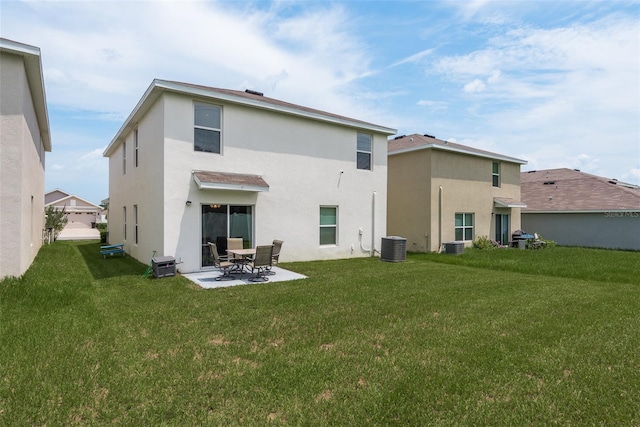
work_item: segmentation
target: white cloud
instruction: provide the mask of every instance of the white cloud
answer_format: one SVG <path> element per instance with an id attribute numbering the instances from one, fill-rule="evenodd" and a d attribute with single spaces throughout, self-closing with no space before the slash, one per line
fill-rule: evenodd
<path id="1" fill-rule="evenodd" d="M 424 58 L 425 57 L 431 54 L 435 50 L 430 48 L 431 49 L 426 49 L 421 51 L 417 53 L 402 59 L 392 64 L 391 67 L 393 67 L 408 63 L 414 63 L 418 62 Z"/>
<path id="2" fill-rule="evenodd" d="M 470 82 L 465 85 L 463 90 L 467 93 L 471 93 L 482 92 L 485 88 L 486 87 L 484 83 L 479 79 L 474 79 L 474 80 Z"/>

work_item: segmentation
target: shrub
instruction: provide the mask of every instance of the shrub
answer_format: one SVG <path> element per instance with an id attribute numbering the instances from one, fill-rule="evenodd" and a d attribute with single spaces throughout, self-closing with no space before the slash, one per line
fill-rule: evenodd
<path id="1" fill-rule="evenodd" d="M 499 243 L 494 240 L 490 240 L 487 236 L 478 236 L 473 242 L 473 247 L 478 249 L 482 249 L 486 250 L 498 248 L 499 247 Z"/>

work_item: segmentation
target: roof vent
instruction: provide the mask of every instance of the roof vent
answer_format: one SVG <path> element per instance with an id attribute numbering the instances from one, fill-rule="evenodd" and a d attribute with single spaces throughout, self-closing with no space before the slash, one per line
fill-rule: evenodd
<path id="1" fill-rule="evenodd" d="M 248 89 L 246 89 L 245 92 L 249 94 L 260 96 L 264 96 L 265 95 L 261 92 Z"/>
<path id="2" fill-rule="evenodd" d="M 434 138 L 435 140 L 435 136 L 427 134 L 424 134 L 424 136 L 430 138 Z"/>
<path id="3" fill-rule="evenodd" d="M 396 140 L 404 138 L 406 135 L 402 135 L 394 137 L 394 140 Z"/>
<path id="4" fill-rule="evenodd" d="M 609 180 L 608 182 L 612 184 L 617 185 L 617 180 Z"/>
<path id="5" fill-rule="evenodd" d="M 579 172 L 580 172 L 580 169 L 574 169 L 574 171 Z"/>
<path id="6" fill-rule="evenodd" d="M 529 171 L 526 173 L 534 173 L 537 171 L 535 170 L 531 170 L 533 171 Z"/>
<path id="7" fill-rule="evenodd" d="M 555 184 L 555 181 L 544 181 L 543 184 L 546 185 L 551 185 Z"/>

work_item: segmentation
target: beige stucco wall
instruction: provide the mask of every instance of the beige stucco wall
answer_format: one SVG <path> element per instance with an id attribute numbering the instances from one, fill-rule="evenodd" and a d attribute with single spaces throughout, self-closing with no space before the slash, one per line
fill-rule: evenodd
<path id="1" fill-rule="evenodd" d="M 0 132 L 0 277 L 22 275 L 31 264 L 42 244 L 42 231 L 44 224 L 44 150 L 22 56 L 0 52 Z"/>
<path id="2" fill-rule="evenodd" d="M 156 131 L 165 130 L 163 149 L 162 137 L 139 130 L 140 146 L 148 158 L 148 169 L 140 168 L 140 176 L 129 175 L 129 165 L 126 180 L 121 173 L 121 145 L 110 158 L 110 242 L 118 239 L 122 203 L 126 203 L 128 212 L 136 202 L 142 218 L 140 252 L 127 241 L 125 249 L 146 263 L 153 248 L 160 255 L 176 257 L 181 272 L 200 270 L 201 204 L 241 204 L 254 205 L 254 244 L 269 244 L 275 239 L 285 240 L 280 261 L 343 258 L 357 256 L 369 256 L 369 252 L 361 250 L 359 229 L 363 229 L 362 246 L 370 250 L 373 234 L 376 248 L 380 250 L 380 238 L 386 234 L 386 135 L 374 134 L 373 171 L 356 170 L 356 129 L 234 104 L 217 104 L 223 106 L 223 154 L 195 152 L 193 148 L 193 97 L 165 92 L 140 125 L 148 120 Z M 270 187 L 268 192 L 256 192 L 217 190 L 199 190 L 192 176 L 192 170 L 204 170 L 261 175 Z M 334 246 L 319 246 L 319 209 L 321 205 L 338 206 L 338 244 Z M 127 142 L 127 150 L 134 145 Z"/>
<path id="3" fill-rule="evenodd" d="M 501 161 L 501 184 L 499 188 L 492 187 L 492 165 L 493 159 L 434 149 L 424 149 L 389 156 L 388 219 L 387 229 L 390 234 L 407 238 L 407 250 L 417 252 L 438 251 L 443 243 L 455 241 L 455 213 L 474 213 L 474 238 L 483 235 L 493 239 L 495 235 L 495 214 L 510 214 L 510 233 L 520 227 L 520 209 L 503 209 L 494 207 L 494 197 L 510 198 L 520 201 L 520 164 Z"/>

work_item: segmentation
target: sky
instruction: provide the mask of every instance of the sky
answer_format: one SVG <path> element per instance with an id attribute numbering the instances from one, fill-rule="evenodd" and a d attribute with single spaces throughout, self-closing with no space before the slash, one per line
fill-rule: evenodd
<path id="1" fill-rule="evenodd" d="M 40 47 L 53 149 L 46 157 L 45 190 L 61 189 L 97 204 L 108 196 L 108 161 L 102 154 L 154 78 L 239 90 L 252 89 L 274 98 L 397 129 L 399 135 L 419 133 L 528 161 L 521 171 L 564 167 L 640 185 L 640 0 L 632 1 L 344 1 L 0 1 L 0 37 Z"/>

